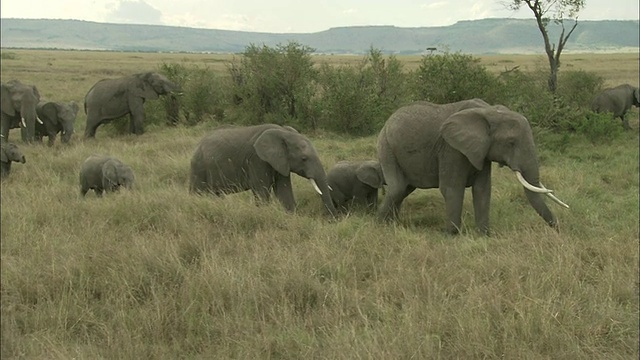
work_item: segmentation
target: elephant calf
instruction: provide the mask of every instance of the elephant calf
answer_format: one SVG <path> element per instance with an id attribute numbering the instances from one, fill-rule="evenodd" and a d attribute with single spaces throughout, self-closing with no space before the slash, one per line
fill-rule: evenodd
<path id="1" fill-rule="evenodd" d="M 385 184 L 381 167 L 378 161 L 370 160 L 368 161 L 342 161 L 333 166 L 327 174 L 331 197 L 336 208 L 342 211 L 346 211 L 352 205 L 364 206 L 369 210 L 376 210 L 378 202 L 378 190 Z"/>
<path id="2" fill-rule="evenodd" d="M 11 168 L 11 162 L 15 162 L 26 163 L 25 157 L 15 144 L 6 142 L 3 141 L 0 147 L 0 155 L 1 159 L 0 166 L 0 175 L 3 177 L 7 176 L 10 172 Z"/>
<path id="3" fill-rule="evenodd" d="M 115 192 L 122 186 L 131 190 L 135 178 L 133 171 L 130 167 L 114 157 L 102 155 L 92 155 L 85 160 L 80 171 L 80 177 L 81 195 L 85 196 L 90 189 L 93 189 L 97 196 L 102 196 L 103 191 L 110 192 Z"/>
<path id="4" fill-rule="evenodd" d="M 592 103 L 592 109 L 594 112 L 603 113 L 608 112 L 612 113 L 614 118 L 621 118 L 625 130 L 629 130 L 630 128 L 628 121 L 624 117 L 627 112 L 632 106 L 639 107 L 640 105 L 640 89 L 628 84 L 624 84 L 613 88 L 609 88 L 604 90 L 595 97 Z"/>
<path id="5" fill-rule="evenodd" d="M 36 107 L 37 115 L 43 123 L 36 123 L 35 129 L 36 139 L 41 142 L 44 136 L 48 136 L 48 145 L 53 146 L 58 132 L 62 134 L 61 139 L 63 143 L 68 143 L 74 132 L 74 124 L 79 110 L 79 106 L 76 102 L 72 101 L 68 103 L 44 101 L 40 101 Z"/>

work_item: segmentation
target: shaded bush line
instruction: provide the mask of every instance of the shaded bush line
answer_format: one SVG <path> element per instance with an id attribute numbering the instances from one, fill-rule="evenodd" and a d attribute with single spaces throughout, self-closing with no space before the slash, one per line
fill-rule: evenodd
<path id="1" fill-rule="evenodd" d="M 352 135 L 365 136 L 377 133 L 391 113 L 400 106 L 412 101 L 423 100 L 438 103 L 447 103 L 477 97 L 493 104 L 502 104 L 525 115 L 534 126 L 561 132 L 576 131 L 585 134 L 594 141 L 619 134 L 618 124 L 588 111 L 590 100 L 603 86 L 603 79 L 595 74 L 580 70 L 561 72 L 556 95 L 547 90 L 546 71 L 523 72 L 516 67 L 494 76 L 480 63 L 480 59 L 466 54 L 445 52 L 423 56 L 418 68 L 413 71 L 405 71 L 401 62 L 394 55 L 384 56 L 380 50 L 372 48 L 359 64 L 345 66 L 315 65 L 312 58 L 313 49 L 295 42 L 274 47 L 251 45 L 228 65 L 228 73 L 219 74 L 205 67 L 175 63 L 163 63 L 159 70 L 184 89 L 184 95 L 178 99 L 183 113 L 177 121 L 188 125 L 209 121 L 248 125 L 266 123 L 290 124 L 303 131 L 320 129 Z M 147 105 L 151 114 L 149 121 L 161 122 L 167 118 L 163 114 L 174 105 L 170 103 L 176 99 L 167 98 L 160 102 L 153 102 Z"/>

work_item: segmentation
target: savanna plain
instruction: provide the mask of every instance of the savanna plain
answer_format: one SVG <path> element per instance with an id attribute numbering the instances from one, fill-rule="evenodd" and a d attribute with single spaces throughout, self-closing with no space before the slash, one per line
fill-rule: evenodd
<path id="1" fill-rule="evenodd" d="M 494 166 L 490 237 L 481 236 L 475 229 L 470 190 L 466 195 L 461 236 L 446 235 L 444 202 L 438 190 L 417 190 L 405 200 L 399 223 L 381 224 L 371 215 L 356 212 L 333 220 L 325 217 L 320 200 L 305 180 L 292 174 L 297 213 L 288 215 L 277 202 L 256 207 L 249 192 L 218 198 L 188 194 L 189 162 L 198 141 L 219 123 L 212 121 L 188 127 L 149 126 L 143 136 L 116 135 L 101 127 L 95 140 L 83 140 L 85 113 L 81 110 L 76 121 L 76 133 L 70 144 L 28 145 L 21 143 L 18 129 L 10 133 L 27 158 L 26 164 L 15 164 L 1 188 L 1 358 L 92 359 L 326 358 L 443 359 L 637 359 L 639 334 L 638 227 L 638 111 L 628 114 L 632 128 L 613 141 L 593 142 L 577 134 L 560 134 L 534 129 L 543 183 L 571 206 L 569 210 L 549 204 L 561 223 L 559 233 L 548 227 L 528 204 L 521 187 L 509 170 Z M 164 62 L 192 62 L 224 71 L 230 55 L 167 54 L 21 50 L 3 49 L 2 82 L 14 79 L 38 86 L 43 98 L 82 103 L 85 93 L 97 80 L 157 69 Z M 82 161 L 92 153 L 112 154 L 131 166 L 137 175 L 134 189 L 97 198 L 90 192 L 85 199 L 80 197 L 78 175 Z M 638 86 L 638 54 L 563 54 L 563 68 L 591 70 L 603 76 L 608 86 L 626 82 Z M 339 160 L 376 158 L 376 136 L 352 137 L 320 131 L 309 134 L 327 170 Z M 523 69 L 546 66 L 542 55 L 482 56 L 481 60 L 492 72 L 519 66 Z M 322 57 L 314 60 L 338 64 L 360 61 L 360 57 Z M 409 68 L 417 59 L 398 56 Z"/>

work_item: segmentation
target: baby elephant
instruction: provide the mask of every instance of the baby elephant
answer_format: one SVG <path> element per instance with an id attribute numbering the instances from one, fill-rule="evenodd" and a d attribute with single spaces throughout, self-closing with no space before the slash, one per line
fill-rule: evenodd
<path id="1" fill-rule="evenodd" d="M 79 109 L 77 102 L 72 101 L 68 103 L 47 101 L 42 101 L 37 104 L 36 111 L 38 116 L 42 123 L 36 123 L 35 128 L 36 139 L 41 142 L 44 136 L 48 136 L 48 145 L 53 146 L 58 133 L 61 133 L 61 139 L 63 143 L 69 143 L 70 139 L 74 132 L 74 125 Z"/>
<path id="2" fill-rule="evenodd" d="M 25 157 L 15 144 L 2 141 L 0 148 L 0 155 L 1 159 L 0 168 L 0 176 L 3 177 L 7 176 L 10 172 L 11 168 L 11 162 L 15 162 L 26 163 Z"/>
<path id="3" fill-rule="evenodd" d="M 339 210 L 343 211 L 347 210 L 352 205 L 364 206 L 368 210 L 372 211 L 377 208 L 378 198 L 378 189 L 382 187 L 385 183 L 380 164 L 376 161 L 371 160 L 369 161 L 342 161 L 337 163 L 328 173 L 328 182 L 331 189 L 330 193 L 334 204 Z"/>
<path id="4" fill-rule="evenodd" d="M 131 189 L 134 181 L 134 175 L 133 171 L 130 167 L 114 157 L 101 155 L 92 155 L 85 160 L 80 171 L 80 177 L 81 195 L 85 196 L 89 189 L 93 189 L 97 196 L 102 196 L 103 191 L 110 192 L 114 192 L 118 190 L 120 186 Z"/>

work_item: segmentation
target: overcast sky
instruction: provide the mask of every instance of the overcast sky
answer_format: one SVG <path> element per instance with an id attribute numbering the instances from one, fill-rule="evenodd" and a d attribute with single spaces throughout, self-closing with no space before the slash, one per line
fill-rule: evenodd
<path id="1" fill-rule="evenodd" d="M 323 31 L 332 27 L 366 25 L 394 25 L 400 27 L 417 27 L 450 25 L 460 20 L 469 20 L 496 17 L 531 18 L 532 14 L 526 7 L 515 13 L 504 8 L 505 0 L 317 0 L 310 1 L 298 0 L 83 0 L 1 0 L 1 18 L 74 19 L 100 22 L 169 25 L 202 28 L 284 33 L 305 33 Z M 617 19 L 639 19 L 639 0 L 587 0 L 585 9 L 580 12 L 580 20 Z"/>

